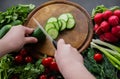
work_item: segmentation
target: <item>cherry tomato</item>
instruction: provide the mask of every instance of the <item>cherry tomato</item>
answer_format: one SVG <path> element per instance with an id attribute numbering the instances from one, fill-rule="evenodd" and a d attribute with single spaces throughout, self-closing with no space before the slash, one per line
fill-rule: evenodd
<path id="1" fill-rule="evenodd" d="M 14 75 L 9 79 L 19 79 L 19 76 L 18 75 Z"/>
<path id="2" fill-rule="evenodd" d="M 51 76 L 51 77 L 48 78 L 50 79 L 56 79 L 55 76 Z"/>
<path id="3" fill-rule="evenodd" d="M 23 48 L 22 50 L 21 48 L 20 55 L 25 56 L 27 53 L 26 49 Z"/>
<path id="4" fill-rule="evenodd" d="M 26 58 L 25 56 L 25 62 L 30 63 L 33 61 L 32 57 L 31 56 L 27 56 Z"/>
<path id="5" fill-rule="evenodd" d="M 51 57 L 46 57 L 48 58 L 44 58 L 42 61 L 42 63 L 45 67 L 49 67 L 51 62 L 53 61 L 53 58 Z"/>
<path id="6" fill-rule="evenodd" d="M 102 54 L 98 53 L 94 54 L 94 59 L 96 62 L 100 62 L 101 61 L 103 57 L 102 58 Z"/>
<path id="7" fill-rule="evenodd" d="M 15 61 L 18 62 L 18 63 L 23 61 L 23 57 L 21 55 L 17 55 L 16 57 L 15 55 Z"/>
<path id="8" fill-rule="evenodd" d="M 59 71 L 57 64 L 54 60 L 53 62 L 50 63 L 50 69 L 54 71 Z"/>
<path id="9" fill-rule="evenodd" d="M 47 79 L 46 75 L 42 75 L 38 77 L 40 78 L 38 79 Z"/>

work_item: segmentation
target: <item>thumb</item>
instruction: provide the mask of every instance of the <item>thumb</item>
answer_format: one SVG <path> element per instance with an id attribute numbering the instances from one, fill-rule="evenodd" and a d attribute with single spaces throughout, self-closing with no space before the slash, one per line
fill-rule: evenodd
<path id="1" fill-rule="evenodd" d="M 57 48 L 61 48 L 60 47 L 65 44 L 65 41 L 62 39 L 60 39 L 59 41 L 58 39 Z"/>
<path id="2" fill-rule="evenodd" d="M 25 44 L 30 43 L 37 43 L 38 42 L 37 38 L 33 37 L 26 37 L 25 40 Z"/>

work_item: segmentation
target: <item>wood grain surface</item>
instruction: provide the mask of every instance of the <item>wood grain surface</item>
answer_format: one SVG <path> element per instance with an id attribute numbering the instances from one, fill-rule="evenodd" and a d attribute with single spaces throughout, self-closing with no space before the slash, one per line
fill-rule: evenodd
<path id="1" fill-rule="evenodd" d="M 81 52 L 88 47 L 93 35 L 93 27 L 90 16 L 86 10 L 81 6 L 76 3 L 71 2 L 66 0 L 54 0 L 47 2 L 42 5 L 41 5 L 34 10 L 30 13 L 27 19 L 27 23 L 26 21 L 25 26 L 32 28 L 36 28 L 37 26 L 35 22 L 33 21 L 32 17 L 36 18 L 43 27 L 44 27 L 48 19 L 48 18 L 53 17 L 57 17 L 63 13 L 72 13 L 72 15 L 73 15 L 76 22 L 76 24 L 74 28 L 70 30 L 65 30 L 61 32 L 60 33 L 57 39 L 55 40 L 57 41 L 61 38 L 65 40 L 66 43 L 70 44 L 74 47 L 78 49 L 79 52 Z M 36 48 L 33 50 L 37 50 L 42 53 L 46 54 L 50 56 L 54 56 L 55 50 L 55 49 L 52 43 L 51 43 L 47 38 L 43 44 L 37 44 L 37 46 L 36 46 L 28 49 L 31 49 Z"/>

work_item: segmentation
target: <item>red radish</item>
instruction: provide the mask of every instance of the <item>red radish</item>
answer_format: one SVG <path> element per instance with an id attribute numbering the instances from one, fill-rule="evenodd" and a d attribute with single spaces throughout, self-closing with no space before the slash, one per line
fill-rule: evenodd
<path id="1" fill-rule="evenodd" d="M 115 10 L 114 13 L 114 15 L 118 16 L 120 20 L 120 10 Z"/>
<path id="2" fill-rule="evenodd" d="M 107 19 L 114 14 L 113 13 L 111 10 L 105 10 L 107 11 L 103 12 L 103 17 L 105 20 L 109 20 Z"/>
<path id="3" fill-rule="evenodd" d="M 111 31 L 113 35 L 114 35 L 120 39 L 120 26 L 116 26 L 114 27 L 113 27 Z"/>
<path id="4" fill-rule="evenodd" d="M 103 14 L 102 13 L 98 13 L 94 16 L 94 20 L 96 24 L 100 24 L 103 20 Z"/>
<path id="5" fill-rule="evenodd" d="M 101 37 L 100 35 L 100 39 L 106 41 L 111 42 L 113 43 L 118 42 L 119 39 L 112 34 L 111 32 L 106 32 L 108 33 L 104 33 Z M 103 39 L 101 39 L 101 38 L 102 38 Z"/>
<path id="6" fill-rule="evenodd" d="M 103 32 L 107 32 L 110 31 L 110 26 L 108 22 L 107 21 L 103 21 L 100 25 L 101 28 Z"/>
<path id="7" fill-rule="evenodd" d="M 99 27 L 98 24 L 95 24 L 94 29 L 95 32 Z"/>
<path id="8" fill-rule="evenodd" d="M 100 27 L 96 24 L 94 27 L 95 32 L 98 36 L 99 35 L 103 34 L 103 32 L 101 28 L 102 27 Z"/>
<path id="9" fill-rule="evenodd" d="M 106 41 L 105 38 L 104 34 L 103 34 L 99 36 L 100 40 L 105 41 Z"/>
<path id="10" fill-rule="evenodd" d="M 109 22 L 112 26 L 115 26 L 119 24 L 119 18 L 117 16 L 113 15 L 111 17 L 110 16 L 108 20 Z"/>

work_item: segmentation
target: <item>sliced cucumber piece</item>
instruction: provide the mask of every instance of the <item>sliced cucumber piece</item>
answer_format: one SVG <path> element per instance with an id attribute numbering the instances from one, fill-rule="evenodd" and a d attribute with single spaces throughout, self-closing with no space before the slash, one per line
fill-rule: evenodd
<path id="1" fill-rule="evenodd" d="M 65 20 L 62 19 L 60 20 L 62 24 L 60 31 L 62 31 L 66 29 L 66 25 L 67 25 Z"/>
<path id="2" fill-rule="evenodd" d="M 58 21 L 59 29 L 61 29 L 62 25 L 62 23 L 59 19 Z"/>
<path id="3" fill-rule="evenodd" d="M 70 18 L 74 18 L 72 14 L 70 13 L 66 13 L 69 19 Z"/>
<path id="4" fill-rule="evenodd" d="M 56 17 L 52 17 L 48 19 L 47 23 L 53 22 L 57 22 L 57 18 Z"/>
<path id="5" fill-rule="evenodd" d="M 68 17 L 66 13 L 62 14 L 57 18 L 60 20 L 61 20 L 61 19 L 66 21 L 67 22 L 68 21 Z"/>
<path id="6" fill-rule="evenodd" d="M 46 32 L 54 39 L 56 39 L 57 38 L 59 33 L 57 29 L 53 28 L 50 29 Z"/>
<path id="7" fill-rule="evenodd" d="M 47 23 L 45 26 L 45 30 L 47 31 L 52 28 L 56 28 L 54 24 L 52 23 Z"/>
<path id="8" fill-rule="evenodd" d="M 53 23 L 58 31 L 59 31 L 60 27 L 59 29 L 59 25 L 58 22 L 53 22 Z"/>
<path id="9" fill-rule="evenodd" d="M 70 29 L 74 27 L 75 25 L 75 20 L 73 18 L 69 18 L 67 24 L 67 29 Z"/>

